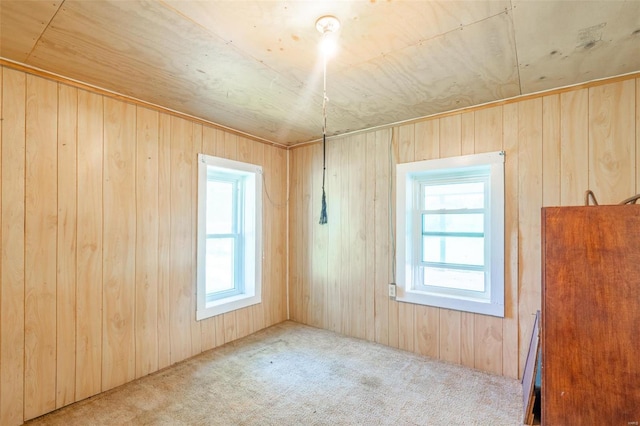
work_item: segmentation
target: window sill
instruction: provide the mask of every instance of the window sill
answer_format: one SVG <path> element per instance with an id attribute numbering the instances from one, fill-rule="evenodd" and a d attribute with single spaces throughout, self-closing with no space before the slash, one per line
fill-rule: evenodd
<path id="1" fill-rule="evenodd" d="M 242 294 L 218 300 L 208 303 L 206 308 L 202 310 L 197 310 L 196 315 L 196 320 L 200 321 L 201 320 L 214 316 L 230 312 L 250 306 L 261 303 L 261 299 L 260 295 Z"/>
<path id="2" fill-rule="evenodd" d="M 481 314 L 499 317 L 504 317 L 504 304 L 492 304 L 490 300 L 477 298 L 477 299 L 455 296 L 443 295 L 418 291 L 405 290 L 399 286 L 398 291 L 397 301 L 401 302 L 417 304 L 442 308 L 466 312 Z"/>

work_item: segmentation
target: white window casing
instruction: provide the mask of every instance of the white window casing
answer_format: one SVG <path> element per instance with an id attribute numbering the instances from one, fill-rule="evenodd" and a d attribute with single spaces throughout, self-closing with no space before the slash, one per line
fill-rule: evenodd
<path id="1" fill-rule="evenodd" d="M 198 212 L 197 235 L 197 296 L 196 319 L 200 320 L 256 304 L 261 302 L 261 285 L 263 252 L 262 245 L 262 168 L 256 165 L 202 154 L 198 154 Z M 210 280 L 224 274 L 222 270 L 210 269 L 218 267 L 207 263 L 207 241 L 221 241 L 225 240 L 231 242 L 233 247 L 231 261 L 233 265 L 229 280 L 233 281 L 233 288 L 213 292 L 211 284 L 207 285 L 207 274 Z M 207 209 L 221 208 L 217 202 L 229 207 L 232 226 L 222 232 L 207 234 Z M 213 199 L 208 194 L 208 182 L 227 184 L 232 189 L 227 198 Z"/>
<path id="2" fill-rule="evenodd" d="M 396 168 L 397 183 L 396 202 L 396 231 L 397 301 L 440 307 L 500 317 L 504 317 L 504 151 L 398 164 Z M 427 192 L 439 186 L 443 188 L 467 187 L 484 188 L 475 198 L 481 200 L 482 205 L 463 205 L 452 208 L 424 206 Z M 455 222 L 477 227 L 471 232 L 450 232 L 445 224 Z M 457 249 L 448 251 L 450 257 L 460 260 L 467 251 L 471 255 L 458 262 L 444 259 L 448 244 Z M 440 241 L 439 259 L 433 259 L 433 241 Z M 425 259 L 426 241 L 431 241 L 430 259 Z M 462 282 L 472 276 L 476 283 L 467 285 Z M 466 244 L 465 250 L 460 250 L 461 242 Z M 455 201 L 464 203 L 464 196 Z M 457 195 L 444 193 L 444 197 Z"/>

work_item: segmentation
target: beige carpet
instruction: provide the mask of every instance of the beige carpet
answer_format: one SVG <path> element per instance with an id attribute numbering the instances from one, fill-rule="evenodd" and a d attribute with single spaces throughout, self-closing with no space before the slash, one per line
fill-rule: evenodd
<path id="1" fill-rule="evenodd" d="M 470 369 L 424 358 L 410 353 L 290 322 L 285 322 L 113 390 L 33 420 L 29 425 L 479 425 L 487 426 L 522 425 L 522 393 L 519 381 L 490 375 Z"/>

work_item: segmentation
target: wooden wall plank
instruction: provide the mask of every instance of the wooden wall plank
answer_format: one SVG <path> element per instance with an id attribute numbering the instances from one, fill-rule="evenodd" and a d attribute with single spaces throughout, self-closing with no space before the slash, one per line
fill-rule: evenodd
<path id="1" fill-rule="evenodd" d="M 625 81 L 589 88 L 589 184 L 601 204 L 615 204 L 635 194 L 635 131 L 634 127 L 635 113 L 635 80 L 626 80 Z"/>
<path id="2" fill-rule="evenodd" d="M 170 318 L 170 330 L 171 364 L 181 361 L 190 357 L 192 353 L 191 326 L 193 308 L 191 304 L 192 287 L 191 234 L 192 230 L 191 217 L 191 207 L 192 163 L 196 163 L 191 158 L 194 135 L 193 123 L 171 116 L 171 206 L 170 226 L 171 230 L 170 242 L 170 299 L 171 303 Z"/>
<path id="3" fill-rule="evenodd" d="M 392 281 L 389 264 L 396 261 L 391 259 L 391 237 L 389 229 L 390 215 L 389 205 L 391 201 L 389 197 L 391 184 L 390 156 L 392 147 L 391 130 L 376 132 L 374 149 L 375 155 L 375 189 L 374 198 L 375 223 L 373 235 L 375 242 L 374 259 L 375 282 L 374 317 L 375 341 L 385 345 L 389 345 L 389 305 L 388 286 Z"/>
<path id="4" fill-rule="evenodd" d="M 375 209 L 376 158 L 375 151 L 376 133 L 371 132 L 364 135 L 365 159 L 364 188 L 364 235 L 363 235 L 365 247 L 364 276 L 364 280 L 365 292 L 363 309 L 365 313 L 363 317 L 365 330 L 364 338 L 369 341 L 375 341 L 375 294 L 376 290 L 375 281 L 375 248 L 377 243 L 375 239 L 375 224 L 377 213 Z"/>
<path id="5" fill-rule="evenodd" d="M 438 346 L 439 348 L 439 358 L 444 361 L 460 365 L 461 361 L 460 337 L 461 327 L 461 312 L 447 309 L 440 309 L 438 322 L 439 326 L 439 332 L 438 330 L 439 340 Z"/>
<path id="6" fill-rule="evenodd" d="M 542 149 L 543 161 L 543 206 L 559 206 L 561 201 L 561 178 L 560 174 L 561 170 L 560 163 L 561 156 L 560 143 L 561 139 L 560 130 L 560 95 L 557 94 L 543 97 L 543 118 L 542 141 L 543 145 Z"/>
<path id="7" fill-rule="evenodd" d="M 351 308 L 350 291 L 351 287 L 350 282 L 350 270 L 349 266 L 352 261 L 351 257 L 350 236 L 351 217 L 350 210 L 351 206 L 350 201 L 351 196 L 349 183 L 352 154 L 352 138 L 348 137 L 341 141 L 340 145 L 342 149 L 340 166 L 341 174 L 340 204 L 341 208 L 340 213 L 341 218 L 340 227 L 340 250 L 341 256 L 340 269 L 340 322 L 342 334 L 351 335 Z M 338 240 L 334 243 L 338 244 Z"/>
<path id="8" fill-rule="evenodd" d="M 416 161 L 439 158 L 440 152 L 439 139 L 440 141 L 440 120 L 434 119 L 432 120 L 422 121 L 415 124 L 414 132 L 415 138 L 414 157 Z"/>
<path id="9" fill-rule="evenodd" d="M 203 124 L 193 123 L 193 143 L 190 148 L 189 161 L 191 172 L 190 204 L 191 210 L 191 222 L 190 245 L 191 249 L 190 262 L 191 271 L 190 282 L 191 302 L 189 311 L 191 328 L 191 354 L 194 356 L 202 352 L 202 332 L 201 321 L 197 321 L 195 313 L 197 302 L 197 287 L 196 283 L 197 271 L 197 231 L 198 189 L 198 164 L 197 162 L 198 154 L 202 152 L 203 139 Z"/>
<path id="10" fill-rule="evenodd" d="M 76 399 L 80 400 L 99 393 L 102 388 L 102 320 L 103 274 L 102 270 L 103 224 L 103 97 L 95 94 L 80 90 L 78 94 L 78 138 L 79 142 L 77 154 L 78 162 L 78 193 L 83 195 L 77 199 L 77 309 L 77 317 L 83 320 L 76 323 L 76 372 L 82 374 L 76 374 Z"/>
<path id="11" fill-rule="evenodd" d="M 535 98 L 518 104 L 518 136 L 519 210 L 518 215 L 520 227 L 519 248 L 519 327 L 520 367 L 518 371 L 522 371 L 526 356 L 536 311 L 541 307 L 541 267 L 540 212 L 542 204 L 542 98 Z"/>
<path id="12" fill-rule="evenodd" d="M 22 425 L 24 405 L 24 347 L 25 343 L 24 324 L 25 259 L 24 254 L 25 188 L 24 184 L 25 178 L 26 77 L 24 73 L 5 68 L 2 77 L 2 151 L 0 156 L 1 166 L 2 250 L 1 249 L 0 311 L 0 425 Z"/>
<path id="13" fill-rule="evenodd" d="M 330 222 L 323 225 L 319 224 L 322 202 L 323 147 L 320 143 L 310 147 L 310 164 L 311 176 L 309 189 L 311 200 L 310 204 L 309 231 L 311 236 L 312 250 L 313 255 L 310 259 L 310 273 L 308 280 L 310 286 L 309 297 L 309 308 L 308 323 L 318 328 L 326 328 L 327 322 L 327 297 L 328 239 L 328 229 L 331 225 Z"/>
<path id="14" fill-rule="evenodd" d="M 416 353 L 434 358 L 440 358 L 440 326 L 439 322 L 441 309 L 436 308 L 429 306 L 419 305 L 415 305 L 414 313 L 415 317 L 414 324 L 415 322 L 414 350 Z"/>
<path id="15" fill-rule="evenodd" d="M 588 111 L 589 107 L 588 88 L 574 91 L 566 92 L 561 94 L 561 165 L 561 206 L 584 205 L 584 192 L 589 189 L 588 162 Z"/>
<path id="16" fill-rule="evenodd" d="M 327 329 L 336 332 L 340 332 L 342 328 L 340 295 L 341 295 L 340 274 L 333 271 L 340 271 L 342 263 L 341 243 L 341 230 L 343 217 L 341 213 L 343 196 L 341 196 L 342 178 L 344 171 L 341 167 L 341 141 L 329 141 L 327 145 L 327 179 L 326 184 L 328 211 L 328 244 L 327 268 L 328 272 L 327 283 Z M 292 151 L 293 162 L 297 161 L 295 155 L 296 151 Z M 339 301 L 333 303 L 329 301 Z"/>
<path id="17" fill-rule="evenodd" d="M 351 145 L 349 175 L 349 186 L 350 200 L 349 209 L 350 215 L 349 219 L 350 257 L 349 267 L 350 299 L 350 335 L 361 339 L 365 338 L 366 325 L 364 321 L 366 313 L 364 304 L 366 295 L 365 274 L 366 250 L 366 228 L 365 215 L 370 213 L 365 210 L 365 178 L 366 159 L 365 134 L 353 136 Z"/>
<path id="18" fill-rule="evenodd" d="M 58 124 L 57 151 L 58 155 L 57 176 L 58 214 L 57 227 L 57 276 L 56 359 L 57 365 L 56 380 L 56 409 L 75 401 L 76 363 L 75 349 L 76 333 L 76 307 L 77 233 L 76 229 L 77 219 L 77 146 L 78 89 L 62 84 L 58 84 Z"/>
<path id="19" fill-rule="evenodd" d="M 391 203 L 388 208 L 391 215 L 389 225 L 391 237 L 389 238 L 390 251 L 388 268 L 390 272 L 389 276 L 391 284 L 396 282 L 395 234 L 396 236 L 394 207 L 396 192 L 395 193 L 396 181 L 396 165 L 398 164 L 399 152 L 399 129 L 394 127 L 391 131 L 391 146 L 389 149 L 389 172 L 391 177 L 390 194 Z M 399 348 L 399 303 L 394 299 L 389 299 L 388 304 L 388 330 L 389 346 Z"/>
<path id="20" fill-rule="evenodd" d="M 171 307 L 171 244 L 171 116 L 160 113 L 158 119 L 158 244 L 158 269 L 157 274 L 158 282 L 157 296 L 158 300 L 157 311 L 157 332 L 158 370 L 171 365 L 171 345 L 170 341 Z"/>
<path id="21" fill-rule="evenodd" d="M 503 106 L 503 146 L 505 153 L 505 275 L 505 315 L 502 326 L 503 330 L 503 375 L 514 378 L 519 378 L 519 353 L 518 281 L 519 228 L 518 221 L 519 186 L 518 163 L 518 107 L 516 103 Z"/>
<path id="22" fill-rule="evenodd" d="M 415 338 L 415 304 L 400 302 L 398 308 L 399 348 L 409 351 L 414 351 L 415 346 L 414 342 Z M 411 125 L 400 126 L 398 134 L 399 136 L 399 150 L 398 163 L 405 163 L 415 161 L 415 127 L 412 123 Z"/>
<path id="23" fill-rule="evenodd" d="M 291 152 L 290 183 L 290 196 L 288 208 L 289 222 L 289 247 L 296 248 L 290 251 L 289 256 L 289 298 L 288 302 L 289 316 L 290 320 L 299 321 L 300 317 L 298 311 L 300 304 L 297 303 L 300 290 L 300 275 L 299 270 L 301 262 L 297 251 L 304 242 L 300 240 L 300 221 L 299 217 L 300 213 L 300 181 L 302 174 L 300 168 L 301 149 Z"/>
<path id="24" fill-rule="evenodd" d="M 271 239 L 273 247 L 271 262 L 272 280 L 270 286 L 272 297 L 267 309 L 270 313 L 269 319 L 265 326 L 270 326 L 288 319 L 288 292 L 287 271 L 289 250 L 286 237 L 289 229 L 287 211 L 289 207 L 290 194 L 288 190 L 289 162 L 289 153 L 281 148 L 269 147 L 273 158 L 270 177 L 274 189 L 271 193 L 276 206 L 273 218 L 275 225 L 271 234 L 273 238 Z"/>
<path id="25" fill-rule="evenodd" d="M 136 111 L 137 124 L 136 130 L 136 231 L 135 268 L 135 377 L 139 378 L 158 370 L 158 330 L 159 252 L 158 248 L 159 240 L 159 156 L 158 147 L 159 116 L 158 112 L 137 106 Z"/>
<path id="26" fill-rule="evenodd" d="M 135 172 L 136 140 L 136 106 L 105 97 L 104 104 L 104 162 L 103 191 L 104 214 L 103 227 L 103 318 L 102 391 L 107 390 L 133 380 L 135 376 L 135 299 L 136 209 L 135 188 L 136 176 Z"/>
<path id="27" fill-rule="evenodd" d="M 27 100 L 26 107 L 25 209 L 25 292 L 24 296 L 25 324 L 24 416 L 26 420 L 56 409 L 56 335 L 57 229 L 57 119 L 58 88 L 57 83 L 27 74 L 26 89 Z"/>
<path id="28" fill-rule="evenodd" d="M 502 149 L 503 113 L 503 106 L 497 106 L 476 111 L 474 114 L 474 154 L 497 151 Z"/>
<path id="29" fill-rule="evenodd" d="M 461 145 L 462 141 L 462 121 L 460 115 L 453 115 L 439 119 L 439 158 L 446 158 L 461 155 L 462 149 Z"/>

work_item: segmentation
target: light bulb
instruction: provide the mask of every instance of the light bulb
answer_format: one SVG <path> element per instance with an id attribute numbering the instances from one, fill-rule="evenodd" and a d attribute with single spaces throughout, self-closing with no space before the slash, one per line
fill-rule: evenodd
<path id="1" fill-rule="evenodd" d="M 324 34 L 320 42 L 320 49 L 323 54 L 328 57 L 334 55 L 337 50 L 337 42 L 336 38 L 326 34 Z"/>

